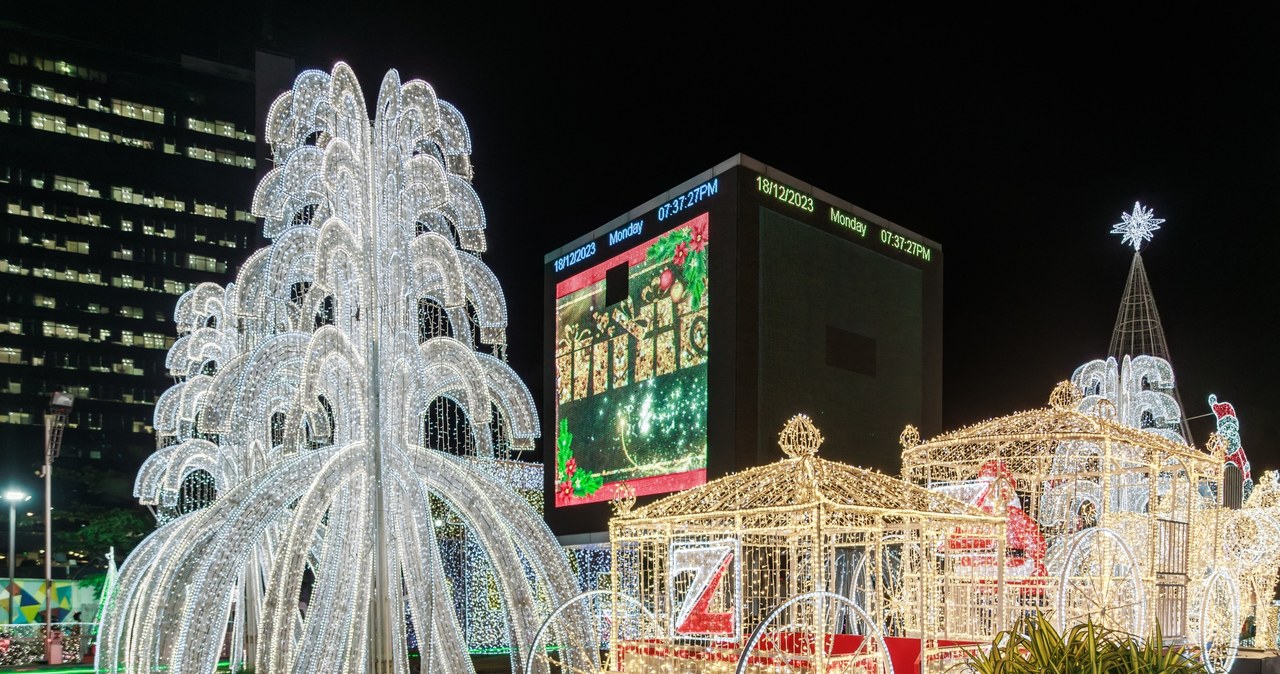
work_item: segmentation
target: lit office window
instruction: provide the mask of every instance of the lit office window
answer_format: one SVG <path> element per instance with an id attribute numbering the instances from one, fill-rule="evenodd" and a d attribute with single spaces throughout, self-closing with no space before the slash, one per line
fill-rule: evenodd
<path id="1" fill-rule="evenodd" d="M 29 93 L 31 97 L 64 105 L 73 106 L 78 106 L 79 102 L 78 97 L 64 92 L 60 92 L 53 88 L 45 85 L 31 84 Z"/>
<path id="2" fill-rule="evenodd" d="M 31 127 L 35 129 L 48 131 L 61 134 L 67 133 L 66 118 L 54 115 L 36 112 L 32 112 L 31 117 Z"/>
<path id="3" fill-rule="evenodd" d="M 189 253 L 187 267 L 194 270 L 223 273 L 226 271 L 226 264 L 214 258 Z"/>
<path id="4" fill-rule="evenodd" d="M 207 217 L 225 219 L 227 218 L 228 213 L 226 208 L 210 204 L 204 204 L 197 202 L 193 202 L 193 213 Z"/>
<path id="5" fill-rule="evenodd" d="M 81 138 L 96 140 L 102 142 L 111 142 L 111 134 L 83 124 L 77 123 L 74 128 L 71 134 Z"/>
<path id="6" fill-rule="evenodd" d="M 9 334 L 22 335 L 23 333 L 22 325 L 20 321 L 0 321 L 0 334 L 8 333 Z"/>
<path id="7" fill-rule="evenodd" d="M 83 334 L 83 339 L 87 340 L 89 335 L 86 333 L 80 333 L 78 326 L 74 325 L 49 321 L 42 321 L 42 337 L 54 337 L 66 339 L 81 339 Z"/>
<path id="8" fill-rule="evenodd" d="M 84 180 L 63 176 L 55 175 L 53 189 L 56 191 L 62 191 L 84 196 L 95 198 L 100 198 L 100 192 L 92 188 L 89 182 Z"/>
<path id="9" fill-rule="evenodd" d="M 124 145 L 140 149 L 153 149 L 154 145 L 152 141 L 115 134 L 110 134 L 110 140 L 115 143 Z M 103 140 L 103 138 L 98 138 L 98 140 Z"/>
<path id="10" fill-rule="evenodd" d="M 10 91 L 8 79 L 6 78 L 0 77 L 0 92 L 8 93 Z"/>
<path id="11" fill-rule="evenodd" d="M 112 258 L 117 259 L 131 261 L 134 259 L 132 249 L 122 248 L 111 253 Z"/>
<path id="12" fill-rule="evenodd" d="M 114 364 L 112 369 L 115 373 L 139 376 L 144 375 L 144 371 L 140 368 L 136 367 L 134 359 L 130 358 L 124 358 L 118 363 Z"/>
<path id="13" fill-rule="evenodd" d="M 22 357 L 22 349 L 11 347 L 0 347 L 0 363 L 11 364 L 23 364 Z"/>
<path id="14" fill-rule="evenodd" d="M 64 61 L 36 57 L 30 62 L 34 67 L 42 71 L 104 83 L 108 80 L 105 73 L 89 68 L 75 65 Z M 27 65 L 26 55 L 19 55 L 20 64 L 15 62 L 11 52 L 10 63 L 16 65 Z"/>
<path id="15" fill-rule="evenodd" d="M 57 300 L 55 297 L 45 296 L 40 294 L 36 294 L 33 299 L 33 303 L 35 306 L 53 309 L 57 307 Z"/>
<path id="16" fill-rule="evenodd" d="M 251 142 L 257 142 L 254 134 L 236 128 L 234 123 L 221 120 L 204 120 L 197 118 L 188 118 L 187 127 L 192 130 L 204 133 Z"/>
<path id="17" fill-rule="evenodd" d="M 111 102 L 112 112 L 121 116 L 160 124 L 164 122 L 164 112 L 163 108 L 113 98 Z"/>

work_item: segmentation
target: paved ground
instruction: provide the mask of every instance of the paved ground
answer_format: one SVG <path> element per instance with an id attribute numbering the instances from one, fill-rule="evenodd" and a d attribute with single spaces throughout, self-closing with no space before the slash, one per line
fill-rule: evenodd
<path id="1" fill-rule="evenodd" d="M 60 672 L 67 674 L 81 674 L 94 671 L 92 663 L 64 665 L 53 665 L 37 664 L 9 667 L 0 667 L 0 673 L 21 672 L 41 672 L 45 674 L 56 674 Z M 481 674 L 500 673 L 509 674 L 511 670 L 508 655 L 477 655 L 472 658 L 476 673 Z"/>

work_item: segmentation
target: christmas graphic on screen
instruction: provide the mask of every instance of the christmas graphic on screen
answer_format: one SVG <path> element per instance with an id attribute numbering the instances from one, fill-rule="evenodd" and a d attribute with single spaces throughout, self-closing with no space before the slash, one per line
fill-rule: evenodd
<path id="1" fill-rule="evenodd" d="M 703 213 L 651 238 L 605 260 L 560 281 L 555 285 L 555 382 L 556 398 L 554 506 L 563 507 L 610 500 L 623 494 L 648 495 L 685 489 L 705 483 L 707 454 L 708 263 L 710 214 Z"/>

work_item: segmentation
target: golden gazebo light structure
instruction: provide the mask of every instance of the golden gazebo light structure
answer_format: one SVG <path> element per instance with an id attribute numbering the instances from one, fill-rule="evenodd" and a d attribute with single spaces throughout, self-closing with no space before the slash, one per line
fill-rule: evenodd
<path id="1" fill-rule="evenodd" d="M 1239 591 L 1241 598 L 1241 615 L 1251 619 L 1252 645 L 1258 648 L 1269 648 L 1277 644 L 1277 621 L 1280 610 L 1273 601 L 1277 586 L 1280 582 L 1280 475 L 1275 471 L 1267 471 L 1260 478 L 1240 510 L 1232 511 L 1225 528 L 1225 550 L 1238 571 Z"/>
<path id="2" fill-rule="evenodd" d="M 1081 391 L 1064 381 L 1054 391 L 1047 408 L 1017 413 L 949 432 L 924 442 L 903 441 L 903 479 L 917 486 L 953 496 L 989 514 L 1005 516 L 1009 529 L 1009 562 L 1018 561 L 1016 583 L 1008 572 L 1000 586 L 1001 625 L 1010 625 L 1018 613 L 1041 610 L 1064 628 L 1089 621 L 1145 637 L 1157 623 L 1168 643 L 1184 643 L 1201 648 L 1214 671 L 1224 672 L 1234 657 L 1240 629 L 1238 596 L 1232 561 L 1224 558 L 1222 540 L 1229 513 L 1219 505 L 1224 457 L 1221 443 L 1214 441 L 1209 453 L 1117 422 L 1112 405 L 1104 401 L 1088 412 L 1080 411 Z"/>
<path id="3" fill-rule="evenodd" d="M 997 582 L 1005 552 L 1004 518 L 881 473 L 821 459 L 816 455 L 823 438 L 807 417 L 799 414 L 787 423 L 778 441 L 787 458 L 775 463 L 742 471 L 636 509 L 621 507 L 610 524 L 613 573 L 612 603 L 614 616 L 640 605 L 652 615 L 651 628 L 627 634 L 615 627 L 608 639 L 613 646 L 605 668 L 635 674 L 697 672 L 868 672 L 916 669 L 921 647 L 935 652 L 949 645 L 989 639 L 1000 611 L 971 590 Z"/>

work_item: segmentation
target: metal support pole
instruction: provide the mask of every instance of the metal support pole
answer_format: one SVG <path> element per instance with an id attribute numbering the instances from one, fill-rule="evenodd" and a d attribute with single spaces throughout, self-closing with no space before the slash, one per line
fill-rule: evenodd
<path id="1" fill-rule="evenodd" d="M 43 469 L 45 489 L 45 578 L 46 582 L 45 593 L 45 645 L 46 663 L 52 655 L 53 632 L 52 573 L 51 513 L 51 465 L 49 455 L 46 451 L 46 462 Z"/>
<path id="2" fill-rule="evenodd" d="M 8 599 L 7 616 L 9 625 L 14 623 L 15 560 L 14 558 L 15 552 L 16 524 L 16 504 L 10 500 L 9 519 L 8 571 L 9 584 L 8 589 L 9 594 Z"/>

